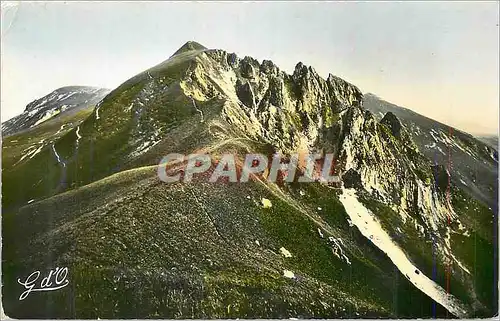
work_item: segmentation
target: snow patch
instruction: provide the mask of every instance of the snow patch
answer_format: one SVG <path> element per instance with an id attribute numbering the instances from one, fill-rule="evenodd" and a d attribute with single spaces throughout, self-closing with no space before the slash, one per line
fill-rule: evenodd
<path id="1" fill-rule="evenodd" d="M 41 108 L 36 108 L 28 112 L 28 117 L 31 117 L 35 115 L 40 109 Z"/>
<path id="2" fill-rule="evenodd" d="M 269 208 L 272 207 L 272 204 L 270 200 L 266 198 L 262 198 L 261 202 L 263 207 L 265 208 Z"/>
<path id="3" fill-rule="evenodd" d="M 344 246 L 345 248 L 345 246 L 341 238 L 339 238 L 329 237 L 328 240 L 332 243 L 332 253 L 338 258 L 345 261 L 347 264 L 351 265 L 351 263 L 349 259 L 345 254 L 342 248 Z"/>
<path id="4" fill-rule="evenodd" d="M 280 249 L 281 254 L 285 257 L 289 258 L 293 256 L 292 255 L 286 248 L 282 247 Z"/>
<path id="5" fill-rule="evenodd" d="M 382 227 L 371 211 L 358 201 L 355 190 L 342 188 L 343 192 L 340 199 L 347 213 L 352 221 L 358 228 L 363 235 L 372 241 L 374 245 L 387 254 L 387 255 L 395 265 L 408 279 L 412 283 L 423 292 L 458 317 L 462 318 L 466 316 L 466 311 L 461 302 L 456 299 L 453 295 L 449 294 L 441 287 L 422 273 L 415 273 L 417 269 L 411 262 L 405 254 Z"/>
<path id="6" fill-rule="evenodd" d="M 136 157 L 146 152 L 158 144 L 161 140 L 156 141 L 150 140 L 146 140 L 148 141 L 145 141 L 138 146 L 135 151 L 130 154 L 131 157 Z"/>
<path id="7" fill-rule="evenodd" d="M 60 110 L 50 110 L 46 112 L 42 118 L 41 118 L 33 125 L 31 127 L 37 126 L 37 125 L 46 121 L 51 118 L 60 113 Z"/>

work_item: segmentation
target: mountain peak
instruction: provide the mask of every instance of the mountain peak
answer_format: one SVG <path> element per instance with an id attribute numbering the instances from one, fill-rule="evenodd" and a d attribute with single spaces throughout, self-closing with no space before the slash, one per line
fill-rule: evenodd
<path id="1" fill-rule="evenodd" d="M 179 48 L 173 55 L 174 56 L 181 53 L 194 50 L 203 50 L 207 49 L 206 47 L 202 45 L 197 42 L 193 41 L 187 41 L 184 45 Z"/>

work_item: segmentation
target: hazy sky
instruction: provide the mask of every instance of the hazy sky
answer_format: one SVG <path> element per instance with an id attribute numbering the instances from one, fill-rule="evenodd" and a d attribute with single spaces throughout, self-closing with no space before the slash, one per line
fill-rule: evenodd
<path id="1" fill-rule="evenodd" d="M 113 88 L 132 76 L 166 59 L 188 40 L 194 40 L 210 48 L 221 48 L 242 56 L 249 55 L 261 60 L 270 59 L 289 73 L 299 61 L 312 66 L 325 78 L 329 72 L 355 84 L 364 92 L 373 92 L 384 99 L 472 133 L 496 133 L 498 126 L 499 92 L 499 2 L 414 2 L 357 3 L 349 2 L 325 2 L 213 3 L 161 3 L 157 2 L 125 3 L 52 3 L 24 3 L 14 6 L 2 2 L 1 116 L 4 121 L 22 112 L 27 104 L 59 87 L 70 85 L 89 85 Z"/>

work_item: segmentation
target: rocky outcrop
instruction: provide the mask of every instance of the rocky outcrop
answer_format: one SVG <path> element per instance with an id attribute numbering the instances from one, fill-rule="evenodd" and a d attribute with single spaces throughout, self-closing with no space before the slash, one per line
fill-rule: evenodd
<path id="1" fill-rule="evenodd" d="M 390 129 L 393 136 L 398 137 L 400 136 L 401 127 L 402 127 L 401 123 L 397 117 L 392 113 L 388 112 L 382 119 L 380 122 L 381 124 L 385 125 Z"/>

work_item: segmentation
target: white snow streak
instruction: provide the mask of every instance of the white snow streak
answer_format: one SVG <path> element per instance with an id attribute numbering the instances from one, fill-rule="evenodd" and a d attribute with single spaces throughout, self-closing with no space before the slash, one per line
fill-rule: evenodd
<path id="1" fill-rule="evenodd" d="M 58 163 L 62 164 L 64 168 L 65 166 L 66 168 L 66 165 L 61 159 L 55 148 L 55 144 L 52 144 L 52 149 L 53 151 L 55 156 L 56 156 Z"/>
<path id="2" fill-rule="evenodd" d="M 449 294 L 441 287 L 422 273 L 421 270 L 418 274 L 414 271 L 418 270 L 410 261 L 402 250 L 393 241 L 377 220 L 371 211 L 366 208 L 358 201 L 355 189 L 347 189 L 343 188 L 343 193 L 340 197 L 340 200 L 344 206 L 347 213 L 352 221 L 358 228 L 363 235 L 368 238 L 381 250 L 387 254 L 387 255 L 399 270 L 403 274 L 418 288 L 427 295 L 458 317 L 462 318 L 466 316 L 466 310 L 458 300 L 453 295 Z"/>
<path id="3" fill-rule="evenodd" d="M 203 123 L 204 121 L 204 117 L 203 113 L 196 105 L 195 101 L 191 96 L 192 103 L 194 107 L 200 114 L 201 118 L 200 122 Z"/>
<path id="4" fill-rule="evenodd" d="M 36 149 L 36 145 L 34 145 L 25 150 L 27 153 L 22 156 L 13 166 L 15 166 L 21 162 L 26 158 L 29 157 L 29 159 L 31 159 L 37 154 L 41 151 L 44 146 L 43 142 L 45 141 L 43 140 L 39 142 L 40 146 Z"/>
<path id="5" fill-rule="evenodd" d="M 351 263 L 349 259 L 345 254 L 342 248 L 342 246 L 345 246 L 341 238 L 339 238 L 329 237 L 329 241 L 333 243 L 332 251 L 334 255 L 341 259 L 345 260 L 350 266 L 351 264 Z"/>
<path id="6" fill-rule="evenodd" d="M 436 142 L 432 142 L 432 143 L 424 146 L 427 148 L 435 148 L 436 146 Z"/>
<path id="7" fill-rule="evenodd" d="M 32 154 L 30 155 L 30 159 L 31 159 L 37 154 L 41 151 L 44 146 L 43 144 L 41 145 L 40 145 L 38 149 Z"/>
<path id="8" fill-rule="evenodd" d="M 80 134 L 80 126 L 78 126 L 76 130 L 76 137 L 77 135 L 76 145 L 78 148 L 79 142 L 82 137 Z"/>
<path id="9" fill-rule="evenodd" d="M 63 128 L 67 125 L 66 124 L 62 124 L 64 125 L 61 125 L 60 129 L 54 134 L 57 135 L 65 129 Z"/>
<path id="10" fill-rule="evenodd" d="M 453 258 L 453 259 L 457 264 L 460 268 L 470 275 L 471 274 L 469 270 L 453 255 L 450 256 Z"/>
<path id="11" fill-rule="evenodd" d="M 96 120 L 99 120 L 100 119 L 99 114 L 99 109 L 102 103 L 102 100 L 100 101 L 96 104 L 95 110 L 96 114 Z"/>

